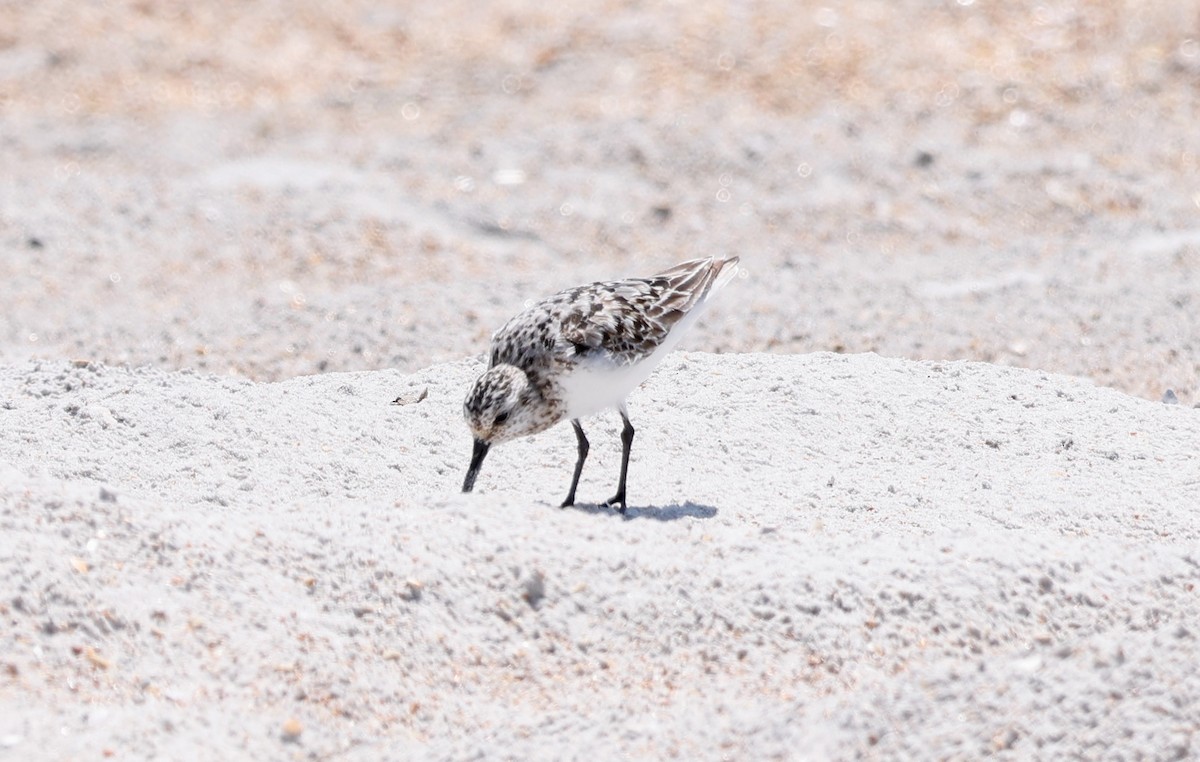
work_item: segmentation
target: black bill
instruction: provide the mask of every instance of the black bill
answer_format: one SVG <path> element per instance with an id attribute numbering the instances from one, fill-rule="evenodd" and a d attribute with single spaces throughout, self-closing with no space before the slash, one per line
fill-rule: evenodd
<path id="1" fill-rule="evenodd" d="M 469 468 L 464 481 L 462 491 L 467 493 L 472 491 L 478 474 L 485 457 L 489 449 L 489 444 L 482 440 L 476 439 L 474 442 L 474 448 Z"/>

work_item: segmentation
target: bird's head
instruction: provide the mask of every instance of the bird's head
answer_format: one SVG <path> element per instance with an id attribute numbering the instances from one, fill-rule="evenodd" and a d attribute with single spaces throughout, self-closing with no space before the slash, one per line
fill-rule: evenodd
<path id="1" fill-rule="evenodd" d="M 470 492 L 490 445 L 541 431 L 546 425 L 537 414 L 539 406 L 532 404 L 537 395 L 524 371 L 512 365 L 500 364 L 489 369 L 476 379 L 464 402 L 464 415 L 475 442 L 471 464 L 463 486 L 463 492 Z"/>

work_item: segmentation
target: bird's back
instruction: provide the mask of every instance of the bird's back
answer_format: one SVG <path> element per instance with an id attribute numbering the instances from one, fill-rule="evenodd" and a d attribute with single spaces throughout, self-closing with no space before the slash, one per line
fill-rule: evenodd
<path id="1" fill-rule="evenodd" d="M 548 395 L 560 399 L 567 414 L 576 418 L 619 403 L 644 380 L 700 316 L 709 297 L 736 274 L 737 257 L 729 259 L 691 260 L 651 277 L 595 283 L 565 290 L 533 305 L 510 321 L 493 336 L 491 366 L 507 362 L 520 368 Z"/>
<path id="2" fill-rule="evenodd" d="M 493 336 L 491 364 L 509 363 L 528 370 L 529 364 L 543 362 L 541 355 L 559 355 L 566 359 L 602 355 L 615 366 L 635 364 L 648 357 L 669 340 L 678 338 L 676 329 L 690 325 L 687 315 L 698 316 L 698 310 L 712 294 L 736 274 L 738 258 L 692 260 L 650 277 L 593 283 L 565 290 L 535 304 L 512 319 Z"/>

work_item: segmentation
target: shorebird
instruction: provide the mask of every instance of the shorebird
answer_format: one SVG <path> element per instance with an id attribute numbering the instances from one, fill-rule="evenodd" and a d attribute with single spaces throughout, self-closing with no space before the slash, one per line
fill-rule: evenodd
<path id="1" fill-rule="evenodd" d="M 566 418 L 571 421 L 577 438 L 578 455 L 564 508 L 572 505 L 590 446 L 579 419 L 615 406 L 623 421 L 620 477 L 616 494 L 603 504 L 626 512 L 626 480 L 634 431 L 625 401 L 629 393 L 643 382 L 701 315 L 712 296 L 737 274 L 738 257 L 689 260 L 651 277 L 594 283 L 565 290 L 535 304 L 514 317 L 492 336 L 489 368 L 476 379 L 464 402 L 464 414 L 474 439 L 473 452 L 462 490 L 470 493 L 491 445 L 542 432 Z"/>

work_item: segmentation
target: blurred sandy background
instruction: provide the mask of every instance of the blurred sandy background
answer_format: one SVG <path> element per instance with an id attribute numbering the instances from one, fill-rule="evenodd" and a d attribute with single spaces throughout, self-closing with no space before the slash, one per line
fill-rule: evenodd
<path id="1" fill-rule="evenodd" d="M 1110 2 L 574 3 L 0 2 L 0 358 L 83 358 L 276 379 L 328 370 L 412 369 L 482 351 L 490 333 L 527 300 L 585 280 L 649 273 L 692 256 L 740 253 L 750 274 L 738 297 L 720 302 L 692 349 L 869 352 L 916 358 L 978 359 L 1078 374 L 1156 400 L 1171 388 L 1188 404 L 1197 399 L 1197 271 L 1200 264 L 1200 3 L 1176 0 Z"/>

